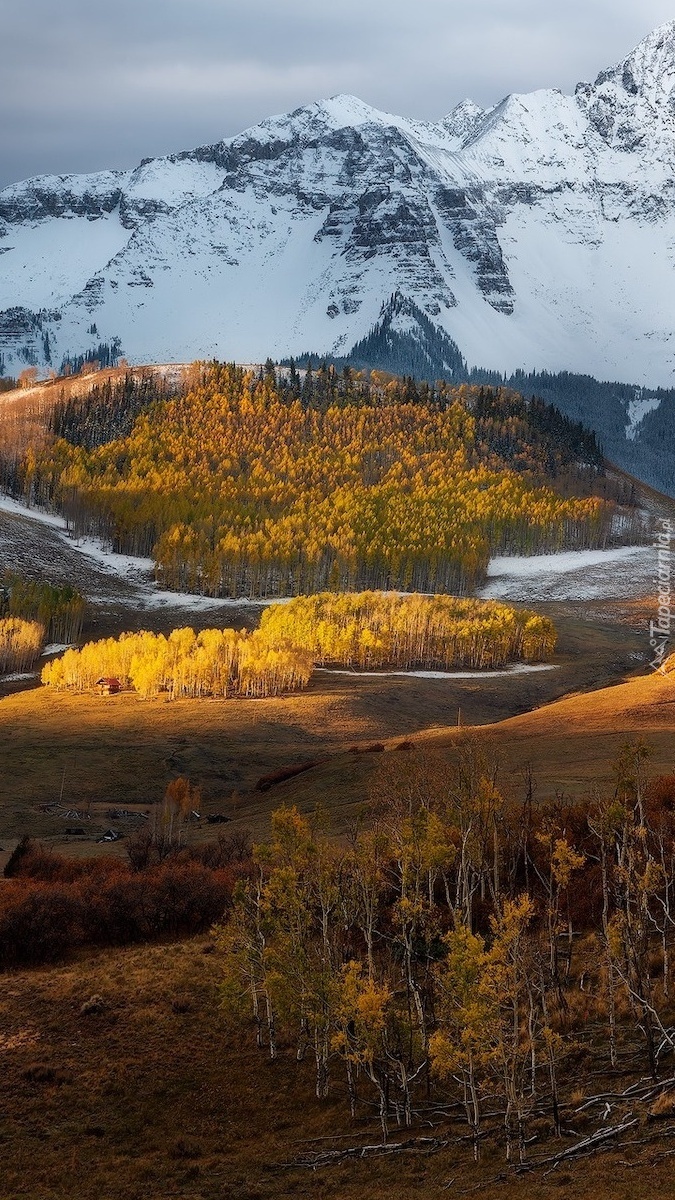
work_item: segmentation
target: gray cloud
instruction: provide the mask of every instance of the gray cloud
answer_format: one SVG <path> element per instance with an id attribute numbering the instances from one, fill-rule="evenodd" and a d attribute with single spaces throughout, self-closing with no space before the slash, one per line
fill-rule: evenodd
<path id="1" fill-rule="evenodd" d="M 670 0 L 642 0 L 639 13 L 633 0 L 481 0 L 205 0 L 25 0 L 0 0 L 2 75 L 0 90 L 0 185 L 34 174 L 132 166 L 143 157 L 208 143 L 237 132 L 265 117 L 337 92 L 351 92 L 377 107 L 427 119 L 439 118 L 467 95 L 488 106 L 509 92 L 552 86 L 567 90 L 624 57 L 650 29 L 673 16 Z"/>

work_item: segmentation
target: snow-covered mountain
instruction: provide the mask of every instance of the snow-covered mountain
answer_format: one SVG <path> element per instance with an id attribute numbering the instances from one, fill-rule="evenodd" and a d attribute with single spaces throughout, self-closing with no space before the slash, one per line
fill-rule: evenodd
<path id="1" fill-rule="evenodd" d="M 487 112 L 467 100 L 436 124 L 409 120 L 375 110 L 352 96 L 337 96 L 270 119 L 232 139 L 160 159 L 144 160 L 136 169 L 79 176 L 41 176 L 0 191 L 0 348 L 6 372 L 17 372 L 29 361 L 43 365 L 118 339 L 126 356 L 135 361 L 183 360 L 210 356 L 249 362 L 311 350 L 342 356 L 376 324 L 385 300 L 396 292 L 409 299 L 456 344 L 467 363 L 506 372 L 562 369 L 653 386 L 675 384 L 675 21 L 654 30 L 623 62 L 567 96 L 554 89 L 509 96 Z"/>

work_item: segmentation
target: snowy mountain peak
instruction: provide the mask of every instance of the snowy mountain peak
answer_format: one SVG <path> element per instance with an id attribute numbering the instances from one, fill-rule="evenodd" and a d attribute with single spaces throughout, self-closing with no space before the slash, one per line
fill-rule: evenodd
<path id="1" fill-rule="evenodd" d="M 568 97 L 553 89 L 509 95 L 487 111 L 467 99 L 436 123 L 382 112 L 353 96 L 340 94 L 270 118 L 222 142 L 143 162 L 131 171 L 35 178 L 0 191 L 0 369 L 17 374 L 27 364 L 58 368 L 66 355 L 100 357 L 100 347 L 121 344 L 126 357 L 139 362 L 214 356 L 250 362 L 311 351 L 342 356 L 386 318 L 376 335 L 382 345 L 396 323 L 411 323 L 408 300 L 466 362 L 510 373 L 517 369 L 567 370 L 663 387 L 675 380 L 675 340 L 671 316 L 675 303 L 675 112 L 673 108 L 675 21 L 656 29 L 621 63 Z M 394 295 L 396 312 L 382 313 L 382 304 Z"/>
<path id="2" fill-rule="evenodd" d="M 655 29 L 620 64 L 599 73 L 594 85 L 580 83 L 576 90 L 577 100 L 593 126 L 605 142 L 620 150 L 633 150 L 638 147 L 649 148 L 671 163 L 675 157 L 675 21 L 670 21 Z"/>
<path id="3" fill-rule="evenodd" d="M 326 116 L 334 121 L 337 127 L 344 127 L 350 125 L 357 125 L 389 116 L 372 107 L 353 95 L 343 93 L 334 95 L 326 100 L 319 102 L 319 107 Z"/>
<path id="4" fill-rule="evenodd" d="M 663 24 L 650 33 L 632 52 L 628 57 L 615 67 L 601 73 L 596 80 L 596 88 L 607 82 L 611 82 L 622 88 L 629 95 L 642 97 L 657 105 L 671 102 L 675 84 L 675 19 Z"/>
<path id="5" fill-rule="evenodd" d="M 347 94 L 338 94 L 329 98 L 301 106 L 289 113 L 278 114 L 266 119 L 232 138 L 226 139 L 222 145 L 236 147 L 251 141 L 267 142 L 272 137 L 283 141 L 296 140 L 305 141 L 329 130 L 336 131 L 346 128 L 356 128 L 363 125 L 376 124 L 384 125 L 395 123 L 401 119 L 381 112 L 354 96 Z"/>
<path id="6" fill-rule="evenodd" d="M 441 125 L 447 130 L 451 137 L 455 137 L 462 140 L 471 134 L 477 124 L 484 115 L 485 110 L 468 97 L 454 107 L 447 116 L 442 120 Z"/>

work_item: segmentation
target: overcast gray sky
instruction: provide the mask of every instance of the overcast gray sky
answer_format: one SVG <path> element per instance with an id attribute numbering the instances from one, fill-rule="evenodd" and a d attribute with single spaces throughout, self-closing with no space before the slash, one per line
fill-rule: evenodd
<path id="1" fill-rule="evenodd" d="M 487 106 L 510 92 L 549 86 L 571 91 L 580 79 L 594 79 L 600 70 L 622 59 L 652 28 L 675 15 L 671 0 L 308 0 L 0 0 L 0 185 L 38 173 L 82 171 L 134 166 L 140 159 L 213 142 L 244 129 L 264 117 L 337 92 L 351 92 L 379 108 L 428 120 L 441 117 L 466 95 Z"/>

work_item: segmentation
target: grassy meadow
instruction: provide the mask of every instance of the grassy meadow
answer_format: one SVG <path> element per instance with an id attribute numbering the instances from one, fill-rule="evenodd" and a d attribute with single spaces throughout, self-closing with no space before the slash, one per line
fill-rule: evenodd
<path id="1" fill-rule="evenodd" d="M 168 781 L 181 773 L 202 790 L 203 814 L 223 813 L 240 827 L 251 827 L 258 837 L 266 831 L 269 812 L 287 797 L 307 811 L 321 803 L 339 832 L 367 799 L 369 776 L 378 755 L 354 755 L 350 748 L 419 737 L 452 742 L 457 726 L 491 726 L 488 736 L 513 749 L 500 751 L 504 769 L 518 788 L 527 762 L 532 761 L 543 796 L 560 789 L 579 794 L 598 770 L 609 769 L 624 736 L 608 727 L 595 735 L 592 724 L 582 719 L 571 756 L 564 731 L 554 721 L 550 742 L 497 723 L 549 704 L 568 693 L 583 693 L 600 683 L 615 683 L 641 669 L 634 656 L 644 650 L 643 609 L 624 605 L 610 620 L 591 612 L 580 614 L 572 606 L 548 605 L 560 635 L 554 669 L 511 677 L 439 679 L 316 672 L 306 692 L 276 698 L 249 700 L 141 700 L 132 695 L 108 696 L 56 694 L 44 687 L 7 694 L 0 703 L 0 753 L 4 768 L 0 778 L 0 866 L 20 836 L 28 832 L 72 853 L 92 853 L 92 842 L 112 824 L 109 809 L 146 810 L 161 798 Z M 286 766 L 318 760 L 320 765 L 264 794 L 255 790 L 257 780 Z M 65 811 L 88 812 L 84 836 L 71 837 L 64 831 L 83 822 L 42 810 L 60 801 Z M 656 728 L 654 734 L 666 766 L 668 737 Z M 96 852 L 124 852 L 124 842 L 96 847 Z M 193 828 L 195 838 L 210 836 L 211 825 Z"/>

